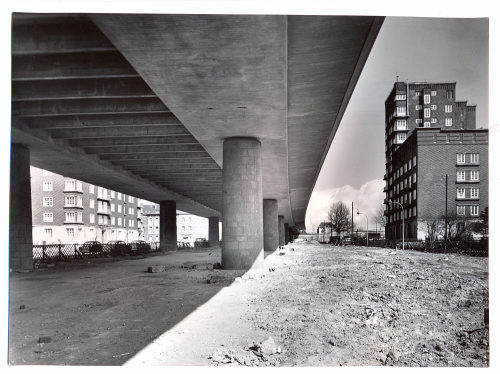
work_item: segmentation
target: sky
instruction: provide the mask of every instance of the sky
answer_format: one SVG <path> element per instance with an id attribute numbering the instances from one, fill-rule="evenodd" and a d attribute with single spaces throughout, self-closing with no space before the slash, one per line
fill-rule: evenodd
<path id="1" fill-rule="evenodd" d="M 350 208 L 352 204 L 369 217 L 369 229 L 375 229 L 374 217 L 384 198 L 383 194 L 385 166 L 384 103 L 398 75 L 400 80 L 414 82 L 457 82 L 456 100 L 467 100 L 469 104 L 477 105 L 476 126 L 488 128 L 488 20 L 484 18 L 470 19 L 387 17 L 384 22 L 357 84 L 324 163 L 311 197 L 306 216 L 306 228 L 311 232 L 322 221 L 332 203 L 343 200 Z M 361 216 L 355 218 L 357 224 L 366 228 L 366 219 Z"/>

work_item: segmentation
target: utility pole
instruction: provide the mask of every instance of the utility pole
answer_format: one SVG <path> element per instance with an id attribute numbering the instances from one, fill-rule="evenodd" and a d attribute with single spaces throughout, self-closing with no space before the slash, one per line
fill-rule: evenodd
<path id="1" fill-rule="evenodd" d="M 448 174 L 446 174 L 445 177 L 445 251 L 447 250 L 448 232 Z"/>
<path id="2" fill-rule="evenodd" d="M 354 208 L 353 203 L 352 201 L 351 214 L 351 242 L 353 239 L 353 212 Z"/>

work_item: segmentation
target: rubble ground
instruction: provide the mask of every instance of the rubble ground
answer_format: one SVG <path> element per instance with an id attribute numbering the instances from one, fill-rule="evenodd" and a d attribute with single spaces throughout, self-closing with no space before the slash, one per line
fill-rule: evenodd
<path id="1" fill-rule="evenodd" d="M 454 254 L 434 254 L 390 249 L 347 246 L 341 248 L 301 241 L 266 256 L 265 269 L 246 272 L 221 270 L 213 265 L 220 261 L 220 248 L 192 251 L 183 251 L 161 256 L 128 259 L 38 270 L 32 273 L 11 273 L 9 315 L 9 364 L 129 365 L 140 364 L 240 366 L 464 366 L 485 367 L 489 365 L 489 338 L 487 322 L 488 294 L 488 259 Z M 148 266 L 159 265 L 163 271 L 147 273 Z"/>

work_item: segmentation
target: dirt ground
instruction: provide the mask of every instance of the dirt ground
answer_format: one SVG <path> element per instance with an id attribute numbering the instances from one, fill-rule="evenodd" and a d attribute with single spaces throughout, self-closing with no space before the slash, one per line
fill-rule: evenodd
<path id="1" fill-rule="evenodd" d="M 485 310 L 488 306 L 488 259 L 450 254 L 428 254 L 419 252 L 349 246 L 339 247 L 306 243 L 291 243 L 284 249 L 267 255 L 264 270 L 247 272 L 212 269 L 212 265 L 220 261 L 220 248 L 186 251 L 146 258 L 98 259 L 24 273 L 11 273 L 9 313 L 9 363 L 15 365 L 189 365 L 218 366 L 467 366 L 484 367 L 489 365 L 489 336 L 485 321 Z M 147 266 L 164 264 L 166 272 L 146 273 Z"/>

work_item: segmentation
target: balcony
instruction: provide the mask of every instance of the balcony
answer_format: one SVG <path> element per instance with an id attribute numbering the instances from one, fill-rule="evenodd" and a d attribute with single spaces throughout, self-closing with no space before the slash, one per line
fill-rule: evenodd
<path id="1" fill-rule="evenodd" d="M 107 215 L 111 215 L 111 214 L 110 210 L 104 207 L 100 207 L 102 208 L 98 208 L 97 211 L 98 214 Z"/>
<path id="2" fill-rule="evenodd" d="M 83 209 L 83 206 L 81 202 L 79 203 L 73 203 L 75 204 L 67 203 L 65 201 L 64 208 L 72 208 Z"/>
<path id="3" fill-rule="evenodd" d="M 111 200 L 110 195 L 106 193 L 107 194 L 98 194 L 97 199 L 106 201 L 110 201 Z"/>

